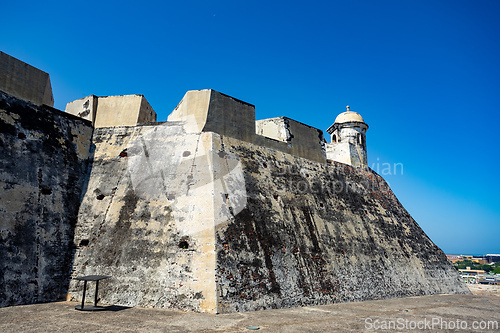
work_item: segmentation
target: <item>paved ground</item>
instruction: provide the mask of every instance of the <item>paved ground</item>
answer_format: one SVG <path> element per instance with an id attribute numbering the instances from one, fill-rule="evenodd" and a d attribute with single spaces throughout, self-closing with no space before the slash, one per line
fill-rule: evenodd
<path id="1" fill-rule="evenodd" d="M 427 296 L 329 305 L 287 309 L 216 315 L 154 309 L 110 307 L 108 311 L 89 313 L 74 310 L 76 303 L 64 302 L 9 307 L 0 309 L 0 332 L 162 332 L 254 332 L 246 327 L 252 326 L 261 328 L 257 332 L 309 332 L 414 331 L 426 330 L 431 332 L 448 331 L 446 328 L 463 332 L 482 331 L 500 332 L 500 297 L 488 295 L 433 295 Z"/>
<path id="2" fill-rule="evenodd" d="M 467 284 L 467 285 L 472 293 L 476 295 L 483 295 L 500 296 L 500 285 L 493 285 L 473 284 Z"/>

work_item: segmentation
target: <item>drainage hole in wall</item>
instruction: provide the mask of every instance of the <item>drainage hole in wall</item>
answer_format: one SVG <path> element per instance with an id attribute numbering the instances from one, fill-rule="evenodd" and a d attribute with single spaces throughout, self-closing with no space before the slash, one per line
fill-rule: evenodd
<path id="1" fill-rule="evenodd" d="M 127 149 L 126 149 L 122 150 L 122 152 L 118 155 L 121 157 L 126 157 L 128 156 Z"/>
<path id="2" fill-rule="evenodd" d="M 322 209 L 324 206 L 324 205 L 325 204 L 321 203 L 319 204 Z"/>
<path id="3" fill-rule="evenodd" d="M 264 162 L 263 165 L 264 168 L 267 168 L 268 167 L 267 163 Z"/>
<path id="4" fill-rule="evenodd" d="M 41 194 L 45 195 L 49 195 L 52 194 L 52 189 L 49 187 L 45 186 L 41 186 L 40 190 Z"/>
<path id="5" fill-rule="evenodd" d="M 189 245 L 187 241 L 180 241 L 178 246 L 180 247 L 178 248 L 184 249 L 188 249 L 189 247 Z"/>
<path id="6" fill-rule="evenodd" d="M 183 153 L 183 157 L 186 157 L 191 155 L 191 152 L 189 151 L 184 151 Z"/>
<path id="7" fill-rule="evenodd" d="M 105 196 L 106 195 L 101 194 L 97 196 L 96 199 L 99 200 L 103 200 Z"/>
<path id="8" fill-rule="evenodd" d="M 89 245 L 89 241 L 88 239 L 85 239 L 81 240 L 79 245 L 80 247 L 87 246 Z"/>

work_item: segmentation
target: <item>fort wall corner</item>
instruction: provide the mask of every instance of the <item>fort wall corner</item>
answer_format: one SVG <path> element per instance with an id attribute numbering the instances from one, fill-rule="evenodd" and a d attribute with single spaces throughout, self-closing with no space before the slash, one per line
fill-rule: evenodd
<path id="1" fill-rule="evenodd" d="M 91 95 L 68 103 L 65 111 L 69 113 L 91 121 L 95 128 L 105 127 L 126 126 L 134 126 L 141 123 L 147 123 L 156 122 L 157 117 L 156 113 L 143 95 L 129 95 L 107 96 L 98 97 L 94 95 Z"/>
<path id="2" fill-rule="evenodd" d="M 0 51 L 0 90 L 21 99 L 32 102 L 37 105 L 47 105 L 52 107 L 54 104 L 52 89 L 49 74 L 34 67 L 5 53 Z"/>

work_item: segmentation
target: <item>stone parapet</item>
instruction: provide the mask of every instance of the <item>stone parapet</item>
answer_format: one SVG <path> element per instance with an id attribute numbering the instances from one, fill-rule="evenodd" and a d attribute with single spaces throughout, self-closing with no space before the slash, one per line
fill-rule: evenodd
<path id="1" fill-rule="evenodd" d="M 9 55 L 0 51 L 0 90 L 21 99 L 40 105 L 44 104 L 52 107 L 54 102 L 51 84 L 49 74 Z"/>
<path id="2" fill-rule="evenodd" d="M 68 103 L 65 111 L 69 113 L 91 121 L 96 128 L 104 127 L 123 126 L 134 126 L 138 124 L 145 123 L 156 122 L 157 117 L 156 113 L 143 95 L 131 95 L 103 96 L 99 97 L 94 95 L 91 95 Z"/>

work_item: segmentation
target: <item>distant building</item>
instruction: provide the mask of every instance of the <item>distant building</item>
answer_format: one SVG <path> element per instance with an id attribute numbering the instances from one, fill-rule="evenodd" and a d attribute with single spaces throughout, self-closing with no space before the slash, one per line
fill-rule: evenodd
<path id="1" fill-rule="evenodd" d="M 446 255 L 446 256 L 448 260 L 449 261 L 453 263 L 455 263 L 455 262 L 464 260 L 463 256 L 461 255 Z"/>
<path id="2" fill-rule="evenodd" d="M 484 275 L 485 271 L 483 270 L 473 270 L 469 267 L 465 268 L 467 269 L 459 269 L 459 273 L 464 282 L 476 284 L 479 283 L 480 277 L 481 279 Z"/>
<path id="3" fill-rule="evenodd" d="M 495 263 L 500 261 L 500 254 L 488 254 L 484 257 L 487 259 L 488 263 Z"/>
<path id="4" fill-rule="evenodd" d="M 477 257 L 470 255 L 446 255 L 447 258 L 450 262 L 455 263 L 459 261 L 469 260 L 476 263 L 484 265 L 490 263 L 488 262 L 492 262 L 487 259 L 482 257 Z"/>
<path id="5" fill-rule="evenodd" d="M 488 264 L 488 260 L 486 258 L 482 258 L 482 257 L 480 258 L 475 258 L 469 259 L 473 262 L 476 262 L 482 265 L 484 265 Z"/>
<path id="6" fill-rule="evenodd" d="M 482 275 L 486 272 L 483 270 L 474 270 L 469 267 L 465 268 L 467 269 L 459 269 L 460 274 L 462 275 L 473 276 L 477 276 Z"/>
<path id="7" fill-rule="evenodd" d="M 500 285 L 500 277 L 488 276 L 484 276 L 486 277 L 481 278 L 478 280 L 479 284 L 499 285 Z"/>

